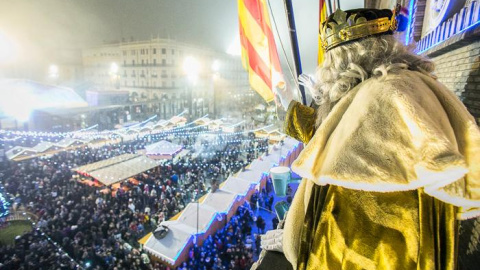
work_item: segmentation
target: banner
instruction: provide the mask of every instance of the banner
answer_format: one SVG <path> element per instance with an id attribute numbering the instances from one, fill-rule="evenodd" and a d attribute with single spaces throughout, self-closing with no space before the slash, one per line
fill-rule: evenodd
<path id="1" fill-rule="evenodd" d="M 273 88 L 283 81 L 279 59 L 269 17 L 266 0 L 238 0 L 238 10 L 239 18 L 240 38 L 242 50 L 242 63 L 244 68 L 248 71 L 250 84 L 252 88 L 262 96 L 262 98 L 269 102 L 274 100 Z"/>

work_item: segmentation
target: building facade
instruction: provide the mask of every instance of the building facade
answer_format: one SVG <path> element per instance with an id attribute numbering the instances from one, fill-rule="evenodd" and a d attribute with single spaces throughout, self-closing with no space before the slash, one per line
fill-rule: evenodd
<path id="1" fill-rule="evenodd" d="M 408 5 L 411 10 L 411 20 L 409 32 L 410 38 L 416 47 L 416 53 L 429 58 L 435 63 L 435 74 L 439 80 L 459 97 L 472 115 L 477 119 L 477 125 L 480 121 L 480 0 L 408 0 Z M 480 262 L 480 218 L 460 222 L 460 240 L 458 244 L 459 256 L 459 269 L 477 269 Z"/>
<path id="2" fill-rule="evenodd" d="M 185 109 L 192 110 L 192 116 L 197 116 L 215 113 L 221 104 L 229 101 L 223 99 L 231 96 L 224 93 L 247 93 L 251 92 L 248 82 L 248 75 L 242 68 L 240 58 L 211 50 L 167 39 L 154 38 L 149 40 L 124 42 L 104 45 L 84 50 L 83 55 L 84 74 L 86 82 L 91 82 L 98 91 L 107 90 L 129 91 L 132 102 L 157 100 L 160 104 L 160 115 L 167 117 L 181 112 Z"/>

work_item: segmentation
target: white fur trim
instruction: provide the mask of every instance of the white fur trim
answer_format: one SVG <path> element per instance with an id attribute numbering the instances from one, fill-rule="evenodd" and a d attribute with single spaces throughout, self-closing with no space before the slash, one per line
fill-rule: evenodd
<path id="1" fill-rule="evenodd" d="M 465 176 L 468 171 L 465 167 L 454 166 L 441 172 L 435 172 L 427 170 L 423 166 L 419 165 L 414 167 L 416 167 L 417 175 L 422 176 L 417 179 L 407 184 L 399 184 L 399 180 L 397 183 L 375 183 L 359 181 L 353 181 L 342 179 L 336 179 L 329 176 L 321 176 L 316 179 L 312 177 L 311 174 L 300 169 L 292 166 L 293 171 L 299 175 L 312 181 L 318 185 L 335 185 L 351 189 L 378 192 L 395 192 L 412 190 L 428 186 L 436 189 L 442 187 L 458 180 Z"/>
<path id="2" fill-rule="evenodd" d="M 458 213 L 457 215 L 457 219 L 460 220 L 465 220 L 480 217 L 480 209 L 476 209 L 476 210 L 467 211 L 467 212 Z"/>

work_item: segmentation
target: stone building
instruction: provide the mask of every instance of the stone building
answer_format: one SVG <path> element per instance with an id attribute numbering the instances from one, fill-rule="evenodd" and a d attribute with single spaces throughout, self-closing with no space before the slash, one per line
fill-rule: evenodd
<path id="1" fill-rule="evenodd" d="M 251 93 L 247 74 L 243 69 L 239 58 L 223 53 L 167 39 L 153 38 L 149 40 L 124 42 L 104 45 L 83 50 L 83 56 L 84 72 L 85 80 L 91 82 L 98 91 L 111 90 L 129 91 L 132 102 L 156 100 L 164 105 L 160 107 L 163 115 L 170 116 L 180 113 L 186 108 L 192 110 L 192 116 L 197 116 L 215 113 L 220 104 L 228 101 L 223 99 L 233 96 L 230 94 Z"/>

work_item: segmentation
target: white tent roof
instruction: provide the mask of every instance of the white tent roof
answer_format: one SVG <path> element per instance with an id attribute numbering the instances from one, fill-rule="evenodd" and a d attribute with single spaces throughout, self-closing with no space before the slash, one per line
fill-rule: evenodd
<path id="1" fill-rule="evenodd" d="M 268 172 L 271 167 L 273 167 L 274 163 L 267 159 L 268 160 L 262 160 L 256 159 L 250 164 L 249 169 L 252 170 L 263 172 Z"/>
<path id="2" fill-rule="evenodd" d="M 96 179 L 106 185 L 110 185 L 141 173 L 158 166 L 161 162 L 152 160 L 145 156 L 133 154 L 124 154 L 116 157 L 83 166 L 73 169 L 73 170 L 90 176 Z"/>
<path id="3" fill-rule="evenodd" d="M 34 155 L 38 154 L 36 153 L 38 152 L 32 149 L 33 148 L 26 147 L 16 146 L 11 149 L 7 151 L 6 150 L 5 156 L 6 154 L 7 158 L 12 160 L 13 159 L 20 157 L 24 157 Z"/>
<path id="4" fill-rule="evenodd" d="M 189 203 L 178 218 L 177 221 L 192 228 L 191 233 L 194 234 L 197 232 L 197 204 L 198 206 L 199 212 L 198 233 L 204 233 L 209 227 L 210 223 L 212 223 L 216 215 L 217 215 L 215 209 L 210 206 L 202 204 L 194 203 Z"/>
<path id="5" fill-rule="evenodd" d="M 263 174 L 263 172 L 262 171 L 252 170 L 246 170 L 241 172 L 235 177 L 241 178 L 252 183 L 259 183 L 262 178 Z"/>
<path id="6" fill-rule="evenodd" d="M 202 204 L 210 207 L 214 209 L 215 209 L 216 212 L 221 213 L 228 213 L 233 204 L 234 203 L 237 196 L 236 192 L 232 192 L 225 190 L 221 188 L 212 193 L 208 193 L 204 200 L 203 200 Z"/>
<path id="7" fill-rule="evenodd" d="M 52 150 L 56 150 L 57 146 L 54 144 L 50 142 L 40 142 L 40 143 L 33 147 L 31 148 L 34 150 L 39 153 L 48 151 Z"/>
<path id="8" fill-rule="evenodd" d="M 221 190 L 233 193 L 244 196 L 249 190 L 253 183 L 250 181 L 237 177 L 229 177 L 222 185 Z"/>
<path id="9" fill-rule="evenodd" d="M 284 139 L 284 148 L 285 146 L 288 150 L 292 150 L 293 147 L 297 147 L 300 143 L 300 142 L 290 137 L 288 137 Z"/>
<path id="10" fill-rule="evenodd" d="M 212 120 L 207 117 L 201 117 L 203 118 L 199 118 L 193 121 L 193 123 L 198 124 L 209 124 Z"/>
<path id="11" fill-rule="evenodd" d="M 174 264 L 178 256 L 181 252 L 192 236 L 191 232 L 191 228 L 180 222 L 176 221 L 168 221 L 166 222 L 162 222 L 162 225 L 166 225 L 169 229 L 169 231 L 166 236 L 162 239 L 158 240 L 153 236 L 150 237 L 144 245 L 144 249 L 148 252 L 156 256 L 167 260 L 170 264 Z"/>
<path id="12" fill-rule="evenodd" d="M 56 145 L 64 148 L 69 147 L 72 145 L 79 145 L 87 143 L 86 141 L 80 139 L 74 138 L 65 138 L 59 141 L 60 142 L 55 143 Z"/>
<path id="13" fill-rule="evenodd" d="M 147 156 L 148 155 L 174 155 L 182 150 L 182 146 L 180 145 L 175 144 L 168 141 L 163 140 L 156 143 L 148 145 L 145 147 Z"/>
<path id="14" fill-rule="evenodd" d="M 7 157 L 11 160 L 22 158 L 30 158 L 35 156 L 41 154 L 51 151 L 55 151 L 70 147 L 73 145 L 81 145 L 87 143 L 87 141 L 82 140 L 74 138 L 65 138 L 56 143 L 48 142 L 41 142 L 33 147 L 27 147 L 17 146 L 9 150 L 5 153 Z"/>
<path id="15" fill-rule="evenodd" d="M 175 124 L 182 122 L 185 122 L 186 120 L 186 118 L 181 116 L 173 116 L 169 121 L 170 123 Z"/>

